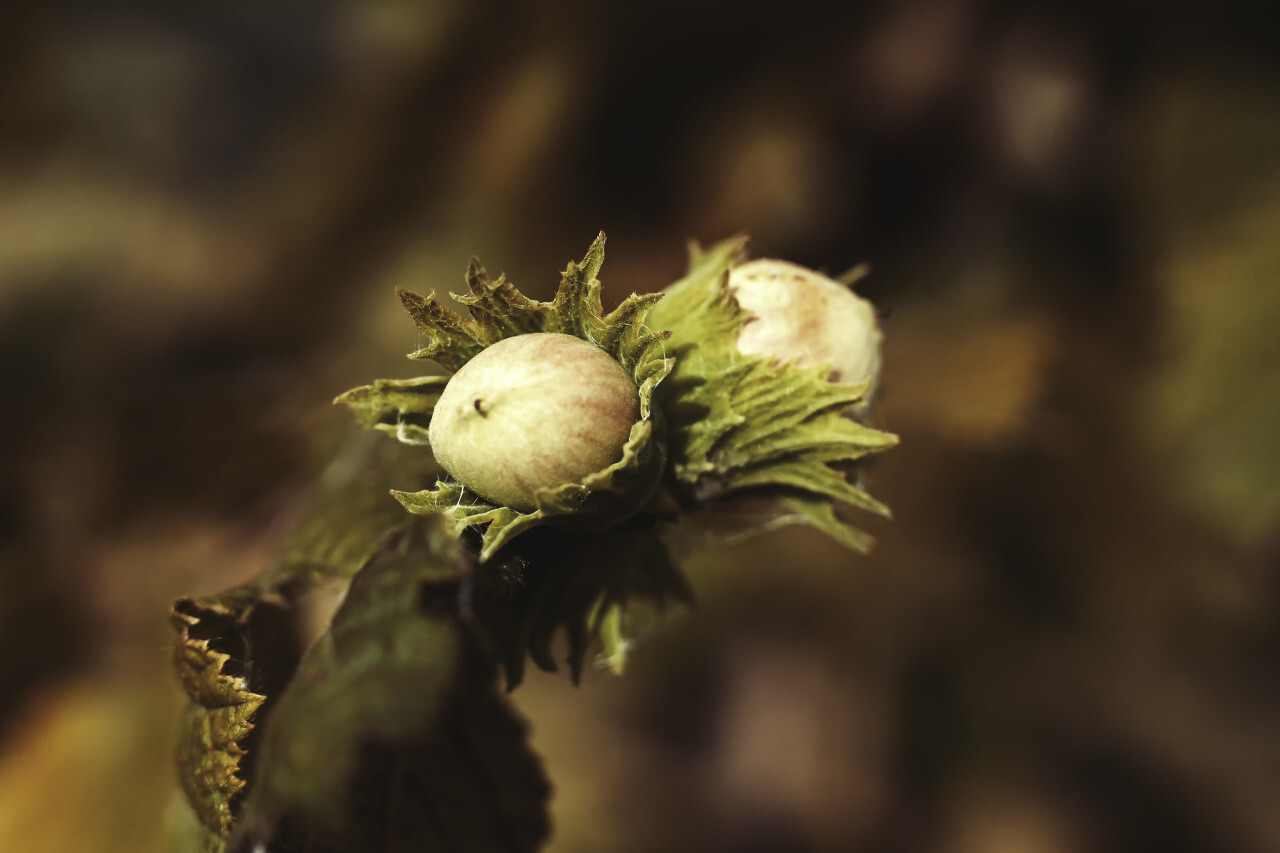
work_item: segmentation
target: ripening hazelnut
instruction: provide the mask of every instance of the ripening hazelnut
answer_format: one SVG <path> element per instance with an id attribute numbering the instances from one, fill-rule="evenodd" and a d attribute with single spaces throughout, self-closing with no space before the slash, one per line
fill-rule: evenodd
<path id="1" fill-rule="evenodd" d="M 558 333 L 531 333 L 501 340 L 480 352 L 452 376 L 433 411 L 428 438 L 438 462 L 463 485 L 489 501 L 527 512 L 535 509 L 537 492 L 581 481 L 620 460 L 631 429 L 640 417 L 639 391 L 630 375 L 609 354 L 584 339 Z"/>
<path id="2" fill-rule="evenodd" d="M 872 383 L 864 399 L 871 397 L 880 369 L 880 332 L 873 306 L 847 287 L 806 268 L 782 260 L 760 259 L 730 269 L 727 288 L 751 316 L 742 328 L 736 345 L 740 353 L 770 357 L 779 363 L 790 362 L 801 368 L 829 364 L 831 382 L 854 385 L 868 380 Z"/>

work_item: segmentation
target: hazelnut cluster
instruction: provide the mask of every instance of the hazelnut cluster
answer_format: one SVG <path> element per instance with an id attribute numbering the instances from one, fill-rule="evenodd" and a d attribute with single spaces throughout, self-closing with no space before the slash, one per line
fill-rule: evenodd
<path id="1" fill-rule="evenodd" d="M 848 287 L 805 268 L 781 260 L 746 260 L 742 238 L 692 252 L 689 274 L 661 293 L 630 297 L 608 316 L 601 310 L 598 274 L 603 258 L 603 234 L 580 263 L 569 265 L 553 302 L 530 301 L 502 277 L 492 282 L 474 260 L 468 275 L 469 294 L 454 297 L 468 307 L 469 319 L 436 305 L 434 298 L 402 292 L 401 299 L 430 343 L 411 357 L 429 358 L 454 371 L 453 376 L 383 381 L 342 394 L 365 425 L 392 432 L 402 441 L 427 444 L 449 476 L 427 491 L 393 493 L 412 513 L 445 515 L 457 530 L 483 528 L 482 560 L 489 558 L 520 532 L 543 523 L 598 531 L 645 511 L 691 511 L 734 494 L 772 495 L 782 516 L 814 524 L 852 547 L 864 549 L 870 541 L 835 510 L 842 504 L 888 514 L 848 476 L 848 464 L 897 442 L 895 437 L 864 425 L 869 399 L 879 380 L 881 335 L 873 307 Z"/>

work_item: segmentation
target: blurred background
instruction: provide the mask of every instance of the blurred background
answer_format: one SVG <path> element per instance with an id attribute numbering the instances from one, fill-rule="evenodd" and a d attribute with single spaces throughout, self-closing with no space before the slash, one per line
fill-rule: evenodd
<path id="1" fill-rule="evenodd" d="M 348 436 L 349 417 L 329 400 L 378 376 L 416 376 L 416 333 L 393 289 L 457 291 L 471 254 L 543 299 L 600 228 L 609 232 L 605 298 L 658 289 L 682 273 L 685 241 L 751 233 L 753 251 L 838 273 L 867 260 L 873 272 L 860 288 L 886 315 L 884 393 L 873 422 L 903 439 L 869 471 L 869 490 L 895 508 L 894 522 L 866 519 L 880 545 L 865 559 L 798 528 L 687 558 L 699 605 L 647 636 L 625 678 L 534 674 L 516 693 L 555 786 L 553 851 L 1274 851 L 1280 843 L 1280 238 L 1280 19 L 1264 4 L 947 0 L 858 3 L 321 1 L 261 4 L 17 3 L 0 6 L 0 624 L 0 850 L 168 851 L 188 822 L 171 759 L 181 695 L 170 673 L 169 601 L 233 585 L 270 565 L 310 484 Z"/>

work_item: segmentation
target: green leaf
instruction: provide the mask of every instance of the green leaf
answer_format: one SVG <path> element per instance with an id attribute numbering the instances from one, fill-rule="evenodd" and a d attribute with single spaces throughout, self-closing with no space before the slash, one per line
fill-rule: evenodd
<path id="1" fill-rule="evenodd" d="M 258 771 L 239 835 L 243 847 L 277 842 L 288 849 L 358 851 L 395 849 L 532 851 L 549 833 L 546 809 L 549 787 L 536 758 L 527 749 L 524 726 L 497 692 L 494 674 L 465 615 L 471 560 L 438 518 L 417 520 L 356 575 L 327 635 L 310 650 L 265 726 Z"/>
<path id="2" fill-rule="evenodd" d="M 174 665 L 188 698 L 178 752 L 180 782 L 207 835 L 206 848 L 211 851 L 223 850 L 246 788 L 246 765 L 251 764 L 257 717 L 269 711 L 270 699 L 285 685 L 301 655 L 295 603 L 317 582 L 348 580 L 373 557 L 387 537 L 413 522 L 386 492 L 385 479 L 392 470 L 410 479 L 424 479 L 437 470 L 430 454 L 386 442 L 370 441 L 362 433 L 330 467 L 310 508 L 289 539 L 278 566 L 253 581 L 212 596 L 179 599 L 172 608 L 171 621 L 178 635 Z"/>

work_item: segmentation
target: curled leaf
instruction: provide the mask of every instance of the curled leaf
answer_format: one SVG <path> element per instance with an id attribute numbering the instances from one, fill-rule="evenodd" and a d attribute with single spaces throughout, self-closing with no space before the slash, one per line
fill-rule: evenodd
<path id="1" fill-rule="evenodd" d="M 266 697 L 249 689 L 248 681 L 215 636 L 202 636 L 220 614 L 186 600 L 176 604 L 171 618 L 181 637 L 174 658 L 180 681 L 192 701 L 184 714 L 178 755 L 181 786 L 204 828 L 208 850 L 221 850 L 234 822 L 233 802 L 246 785 L 241 773 L 241 762 L 245 755 L 243 744 L 253 726 L 252 719 Z"/>

